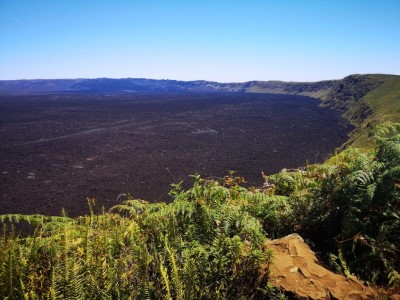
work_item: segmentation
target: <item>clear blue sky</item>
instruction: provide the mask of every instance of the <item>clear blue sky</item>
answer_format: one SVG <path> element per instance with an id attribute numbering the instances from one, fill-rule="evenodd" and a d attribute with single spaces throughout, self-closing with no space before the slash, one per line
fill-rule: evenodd
<path id="1" fill-rule="evenodd" d="M 400 73 L 400 0 L 279 0 L 215 1 L 133 0 L 128 1 L 108 0 L 0 0 L 0 79 L 131 77 L 190 80 L 203 79 L 224 82 L 256 80 L 277 80 L 310 81 L 341 78 L 352 73 Z"/>

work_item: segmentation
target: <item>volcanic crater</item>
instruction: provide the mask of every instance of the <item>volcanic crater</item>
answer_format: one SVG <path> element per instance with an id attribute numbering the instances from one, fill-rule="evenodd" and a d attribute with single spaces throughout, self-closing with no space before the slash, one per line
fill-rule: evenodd
<path id="1" fill-rule="evenodd" d="M 0 96 L 0 214 L 10 213 L 43 214 L 59 215 L 62 207 L 72 216 L 81 215 L 87 212 L 86 197 L 96 198 L 98 207 L 108 208 L 118 203 L 118 195 L 130 193 L 133 197 L 155 202 L 171 200 L 168 194 L 172 183 L 184 180 L 189 183 L 189 175 L 197 173 L 205 177 L 222 177 L 232 169 L 254 186 L 262 185 L 261 172 L 271 174 L 283 168 L 294 168 L 304 166 L 308 163 L 322 162 L 346 141 L 352 128 L 340 115 L 338 111 L 320 107 L 320 101 L 309 97 L 292 95 L 241 93 L 185 93 L 120 94 L 17 94 Z"/>

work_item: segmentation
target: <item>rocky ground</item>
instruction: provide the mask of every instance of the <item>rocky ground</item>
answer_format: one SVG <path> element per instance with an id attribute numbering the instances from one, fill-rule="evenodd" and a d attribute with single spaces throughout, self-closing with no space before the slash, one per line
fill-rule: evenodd
<path id="1" fill-rule="evenodd" d="M 87 213 L 86 197 L 96 197 L 99 206 L 111 207 L 119 202 L 118 195 L 122 193 L 130 193 L 135 197 L 153 201 L 169 201 L 170 183 L 188 179 L 188 175 L 198 173 L 204 176 L 222 177 L 230 170 L 235 170 L 253 185 L 262 185 L 261 171 L 268 174 L 287 168 L 303 166 L 308 162 L 321 162 L 346 140 L 350 128 L 337 111 L 319 107 L 318 100 L 301 96 L 257 94 L 191 93 L 175 94 L 128 95 L 108 94 L 9 95 L 0 97 L 0 213 L 27 213 L 59 214 L 63 206 L 71 216 Z"/>
<path id="2" fill-rule="evenodd" d="M 293 234 L 283 238 L 272 240 L 267 243 L 267 248 L 273 250 L 274 256 L 273 262 L 270 268 L 271 273 L 270 282 L 276 287 L 284 291 L 286 295 L 293 299 L 386 299 L 400 299 L 400 295 L 384 296 L 355 278 L 348 278 L 332 272 L 322 266 L 318 261 L 315 254 L 298 234 Z"/>

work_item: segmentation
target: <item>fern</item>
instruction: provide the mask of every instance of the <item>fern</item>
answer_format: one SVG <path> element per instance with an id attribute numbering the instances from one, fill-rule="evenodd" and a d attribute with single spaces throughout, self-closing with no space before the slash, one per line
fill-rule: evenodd
<path id="1" fill-rule="evenodd" d="M 162 277 L 164 286 L 166 293 L 166 298 L 167 300 L 171 300 L 173 299 L 171 293 L 170 282 L 167 269 L 164 264 L 162 257 L 160 257 L 160 270 Z"/>
<path id="2" fill-rule="evenodd" d="M 89 215 L 69 219 L 65 213 L 60 217 L 9 215 L 0 216 L 4 228 L 0 241 L 0 299 L 151 299 L 259 299 L 267 294 L 277 296 L 268 287 L 268 267 L 273 255 L 264 249 L 266 237 L 277 237 L 298 231 L 318 249 L 338 254 L 331 256 L 332 265 L 346 274 L 355 274 L 368 281 L 391 286 L 395 290 L 399 285 L 400 211 L 400 159 L 398 125 L 378 133 L 380 139 L 375 153 L 365 153 L 352 149 L 344 151 L 321 165 L 310 165 L 300 170 L 284 170 L 280 173 L 265 177 L 269 184 L 262 188 L 243 188 L 243 179 L 232 174 L 218 180 L 204 179 L 197 175 L 193 176 L 193 186 L 185 191 L 181 183 L 175 184 L 171 193 L 174 198 L 173 203 L 150 203 L 127 196 L 125 201 L 106 212 L 95 213 L 94 202 L 89 200 Z M 19 236 L 13 228 L 21 222 L 27 222 L 33 231 Z"/>

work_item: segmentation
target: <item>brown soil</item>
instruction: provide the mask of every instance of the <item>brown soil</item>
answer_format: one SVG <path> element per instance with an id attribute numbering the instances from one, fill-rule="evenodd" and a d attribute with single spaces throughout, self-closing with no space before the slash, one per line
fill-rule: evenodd
<path id="1" fill-rule="evenodd" d="M 59 214 L 63 206 L 72 216 L 88 212 L 85 197 L 96 197 L 98 204 L 107 208 L 117 203 L 119 193 L 131 193 L 134 197 L 155 201 L 169 201 L 170 183 L 187 179 L 190 174 L 199 173 L 204 176 L 225 176 L 229 170 L 235 170 L 253 185 L 262 185 L 261 171 L 272 174 L 284 167 L 291 168 L 303 166 L 308 162 L 321 162 L 346 140 L 350 128 L 337 111 L 321 108 L 317 100 L 300 96 L 259 94 L 188 93 L 182 94 L 124 95 L 94 95 L 72 94 L 50 95 L 0 95 L 0 213 L 34 213 Z"/>
<path id="2" fill-rule="evenodd" d="M 361 282 L 355 278 L 347 278 L 341 275 L 335 274 L 320 265 L 315 255 L 299 235 L 293 234 L 283 238 L 269 241 L 266 248 L 272 249 L 274 257 L 272 265 L 270 267 L 271 274 L 270 283 L 282 290 L 292 298 L 297 299 L 378 299 L 379 296 L 375 290 L 366 286 Z"/>

